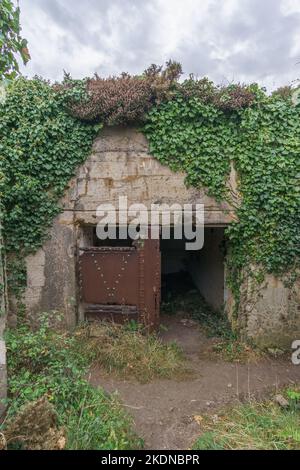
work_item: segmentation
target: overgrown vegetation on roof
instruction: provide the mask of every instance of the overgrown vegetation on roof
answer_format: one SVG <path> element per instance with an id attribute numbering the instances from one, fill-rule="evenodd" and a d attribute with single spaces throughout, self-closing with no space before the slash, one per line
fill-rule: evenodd
<path id="1" fill-rule="evenodd" d="M 54 86 L 58 91 L 75 90 L 81 88 L 81 100 L 74 94 L 66 100 L 66 106 L 71 115 L 81 120 L 91 122 L 100 121 L 107 125 L 116 125 L 142 122 L 147 120 L 147 113 L 154 107 L 181 97 L 185 102 L 195 97 L 205 104 L 210 104 L 219 109 L 226 111 L 242 109 L 251 105 L 255 99 L 255 94 L 250 86 L 235 84 L 227 86 L 216 86 L 207 78 L 197 79 L 192 75 L 181 83 L 179 79 L 182 74 L 181 64 L 169 60 L 164 68 L 153 64 L 140 75 L 131 76 L 125 72 L 118 77 L 101 78 L 97 74 L 92 78 L 88 78 L 82 81 L 74 80 L 67 74 L 62 84 Z"/>
<path id="2" fill-rule="evenodd" d="M 72 116 L 81 120 L 91 122 L 99 121 L 107 125 L 115 125 L 132 123 L 145 119 L 146 113 L 155 105 L 172 98 L 176 92 L 178 84 L 178 80 L 182 72 L 181 65 L 176 62 L 169 61 L 165 68 L 154 65 L 150 66 L 141 76 L 134 76 L 124 73 L 117 77 L 102 78 L 97 75 L 92 78 L 88 78 L 82 81 L 74 81 L 66 74 L 64 81 L 61 85 L 57 85 L 56 89 L 64 93 L 67 90 L 75 90 L 80 87 L 84 94 L 84 98 L 80 100 L 74 99 L 74 95 L 67 98 L 66 102 L 67 108 Z"/>

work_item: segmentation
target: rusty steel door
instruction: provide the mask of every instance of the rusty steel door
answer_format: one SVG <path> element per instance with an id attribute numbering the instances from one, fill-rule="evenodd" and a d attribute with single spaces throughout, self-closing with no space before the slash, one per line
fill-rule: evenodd
<path id="1" fill-rule="evenodd" d="M 96 247 L 80 249 L 79 256 L 79 283 L 81 303 L 87 320 L 105 320 L 110 319 L 117 322 L 123 322 L 132 319 L 141 323 L 151 330 L 155 329 L 159 324 L 160 298 L 161 264 L 159 240 L 140 240 L 130 247 Z"/>

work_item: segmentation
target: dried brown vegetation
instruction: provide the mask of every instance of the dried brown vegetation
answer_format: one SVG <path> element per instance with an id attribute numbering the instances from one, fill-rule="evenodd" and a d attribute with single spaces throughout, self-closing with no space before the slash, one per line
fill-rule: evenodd
<path id="1" fill-rule="evenodd" d="M 206 104 L 210 104 L 224 111 L 236 110 L 251 106 L 255 99 L 255 95 L 250 86 L 238 84 L 231 84 L 227 86 L 216 86 L 206 78 L 198 80 L 192 75 L 180 84 L 179 79 L 182 74 L 182 68 L 179 63 L 169 60 L 164 68 L 153 64 L 141 75 L 131 75 L 124 73 L 117 77 L 102 78 L 97 75 L 84 81 L 85 91 L 84 99 L 69 97 L 67 107 L 70 113 L 75 117 L 83 121 L 92 122 L 98 121 L 107 125 L 119 125 L 142 121 L 151 108 L 178 97 L 185 99 L 197 98 Z M 78 82 L 74 81 L 67 75 L 62 85 L 57 86 L 58 90 L 69 90 L 75 87 Z"/>
<path id="2" fill-rule="evenodd" d="M 283 86 L 274 91 L 272 95 L 281 97 L 285 99 L 291 99 L 292 97 L 293 92 L 293 88 L 290 86 Z"/>
<path id="3" fill-rule="evenodd" d="M 119 77 L 102 78 L 97 75 L 93 78 L 86 80 L 87 99 L 79 102 L 71 101 L 68 105 L 72 115 L 82 120 L 89 121 L 94 121 L 98 120 L 109 125 L 118 124 L 123 124 L 142 120 L 144 116 L 150 109 L 154 105 L 171 98 L 176 88 L 176 83 L 182 72 L 181 65 L 176 62 L 169 61 L 164 69 L 155 65 L 150 66 L 141 76 L 132 76 L 126 73 L 122 73 Z M 66 88 L 72 86 L 72 82 L 67 79 L 64 85 Z"/>
<path id="4" fill-rule="evenodd" d="M 207 104 L 211 104 L 224 111 L 237 110 L 251 106 L 255 99 L 255 94 L 251 89 L 251 87 L 240 84 L 231 84 L 227 86 L 215 86 L 208 78 L 196 79 L 191 75 L 189 79 L 184 82 L 179 88 L 179 92 L 187 99 L 195 97 Z"/>
<path id="5" fill-rule="evenodd" d="M 65 430 L 58 427 L 58 420 L 56 412 L 53 406 L 45 396 L 36 401 L 26 404 L 20 412 L 6 424 L 3 436 L 5 437 L 5 447 L 16 445 L 20 446 L 24 449 L 31 450 L 62 450 L 66 444 Z"/>

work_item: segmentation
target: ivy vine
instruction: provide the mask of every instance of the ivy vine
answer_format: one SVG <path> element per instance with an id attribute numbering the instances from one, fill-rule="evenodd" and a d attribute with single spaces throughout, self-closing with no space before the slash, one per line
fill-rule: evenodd
<path id="1" fill-rule="evenodd" d="M 237 220 L 228 227 L 226 233 L 230 248 L 230 257 L 228 257 L 229 281 L 238 302 L 241 284 L 245 275 L 252 273 L 251 266 L 255 265 L 259 268 L 256 272 L 257 280 L 262 280 L 266 272 L 292 280 L 299 275 L 300 233 L 300 105 L 294 106 L 291 99 L 278 94 L 269 97 L 255 85 L 252 89 L 256 97 L 251 106 L 243 109 L 223 110 L 196 97 L 185 99 L 179 92 L 177 98 L 152 109 L 149 113 L 144 131 L 150 143 L 150 151 L 161 163 L 169 165 L 171 169 L 185 171 L 187 175 L 187 184 L 197 187 L 206 187 L 208 195 L 213 196 L 218 200 L 225 199 L 232 201 L 227 184 L 232 162 L 237 171 L 239 191 L 241 198 L 240 204 L 236 209 Z"/>
<path id="2" fill-rule="evenodd" d="M 17 270 L 16 262 L 24 260 L 25 256 L 36 251 L 44 242 L 54 217 L 61 211 L 59 201 L 76 169 L 87 158 L 94 138 L 100 127 L 82 122 L 70 116 L 64 109 L 64 103 L 68 93 L 59 93 L 45 81 L 37 78 L 32 80 L 20 78 L 9 84 L 5 103 L 0 106 L 0 196 L 3 207 L 3 231 L 8 259 L 10 261 L 9 278 L 14 289 L 18 289 L 24 282 L 24 267 L 21 262 Z M 78 98 L 78 88 L 72 91 L 73 99 Z"/>

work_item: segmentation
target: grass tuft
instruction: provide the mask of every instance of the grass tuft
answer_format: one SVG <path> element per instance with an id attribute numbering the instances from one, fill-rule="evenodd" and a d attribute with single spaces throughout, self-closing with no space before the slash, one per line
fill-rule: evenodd
<path id="1" fill-rule="evenodd" d="M 171 378 L 184 376 L 186 372 L 183 353 L 179 346 L 174 342 L 165 344 L 154 334 L 144 334 L 143 329 L 137 326 L 127 325 L 123 326 L 109 323 L 98 323 L 100 324 L 90 326 L 80 329 L 77 333 L 77 339 L 81 348 L 94 364 L 103 368 L 106 372 L 123 377 L 136 379 L 143 384 L 157 378 Z"/>
<path id="2" fill-rule="evenodd" d="M 263 402 L 265 403 L 253 402 L 246 404 L 242 404 L 224 411 L 218 416 L 207 416 L 201 421 L 202 433 L 192 449 L 199 450 L 300 450 L 300 413 L 298 404 L 296 404 L 294 399 L 289 398 L 290 394 L 288 390 L 285 394 L 289 400 L 290 406 L 286 409 L 282 408 L 277 404 L 271 401 Z M 296 394 L 300 399 L 300 393 Z"/>

